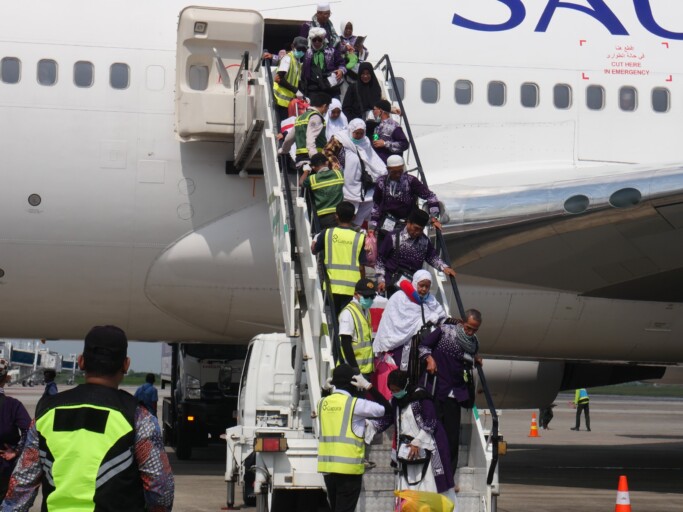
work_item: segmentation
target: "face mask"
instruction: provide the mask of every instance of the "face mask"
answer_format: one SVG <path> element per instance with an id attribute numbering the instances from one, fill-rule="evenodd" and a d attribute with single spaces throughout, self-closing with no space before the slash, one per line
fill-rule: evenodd
<path id="1" fill-rule="evenodd" d="M 403 398 L 407 395 L 407 390 L 401 390 L 399 391 L 391 394 L 395 397 L 395 398 L 399 400 Z"/>
<path id="2" fill-rule="evenodd" d="M 304 51 L 295 50 L 293 53 L 293 54 L 295 57 L 295 58 L 299 59 L 303 57 L 305 53 Z"/>
<path id="3" fill-rule="evenodd" d="M 377 115 L 374 115 L 374 121 L 379 122 L 381 122 L 381 114 Z"/>
<path id="4" fill-rule="evenodd" d="M 352 137 L 351 139 L 354 144 L 359 145 L 362 141 L 362 139 L 356 139 Z"/>
<path id="5" fill-rule="evenodd" d="M 367 297 L 362 297 L 358 300 L 362 308 L 366 310 L 370 309 L 373 303 L 374 299 L 375 298 Z"/>

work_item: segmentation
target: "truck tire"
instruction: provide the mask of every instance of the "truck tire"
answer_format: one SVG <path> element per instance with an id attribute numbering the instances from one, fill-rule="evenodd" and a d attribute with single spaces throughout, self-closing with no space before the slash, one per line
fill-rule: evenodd
<path id="1" fill-rule="evenodd" d="M 181 429 L 177 428 L 176 431 L 176 447 L 175 445 L 176 457 L 180 460 L 190 460 L 192 453 L 192 446 L 190 442 L 187 438 L 187 436 L 182 436 Z"/>

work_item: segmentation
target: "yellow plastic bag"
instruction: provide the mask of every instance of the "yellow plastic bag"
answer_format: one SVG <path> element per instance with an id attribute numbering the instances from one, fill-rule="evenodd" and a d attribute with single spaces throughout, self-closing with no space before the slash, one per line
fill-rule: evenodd
<path id="1" fill-rule="evenodd" d="M 402 500 L 401 504 L 397 510 L 401 512 L 453 512 L 455 507 L 452 501 L 440 494 L 432 492 L 407 490 L 400 490 L 393 493 Z"/>

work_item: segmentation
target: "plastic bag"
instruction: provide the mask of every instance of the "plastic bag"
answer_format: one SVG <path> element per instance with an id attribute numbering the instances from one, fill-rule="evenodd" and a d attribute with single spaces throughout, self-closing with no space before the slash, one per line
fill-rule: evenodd
<path id="1" fill-rule="evenodd" d="M 396 512 L 453 512 L 455 507 L 452 501 L 440 494 L 433 492 L 405 490 L 394 491 L 395 495 L 401 499 Z"/>
<path id="2" fill-rule="evenodd" d="M 377 257 L 377 239 L 375 233 L 371 232 L 366 234 L 364 246 L 366 255 L 367 265 L 365 266 L 373 267 L 375 266 Z"/>
<path id="3" fill-rule="evenodd" d="M 375 359 L 375 370 L 372 376 L 373 385 L 387 400 L 391 400 L 392 393 L 387 384 L 389 373 L 398 368 L 389 354 L 383 353 Z"/>

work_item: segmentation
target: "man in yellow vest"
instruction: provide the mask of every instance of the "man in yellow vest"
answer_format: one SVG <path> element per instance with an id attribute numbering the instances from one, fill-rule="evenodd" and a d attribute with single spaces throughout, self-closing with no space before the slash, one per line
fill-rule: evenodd
<path id="1" fill-rule="evenodd" d="M 372 343 L 372 331 L 369 311 L 376 294 L 376 285 L 371 279 L 363 278 L 356 283 L 354 297 L 341 312 L 339 316 L 339 334 L 343 359 L 350 365 L 359 369 L 365 378 L 369 378 L 374 370 Z"/>
<path id="2" fill-rule="evenodd" d="M 336 208 L 336 216 L 337 226 L 323 231 L 318 235 L 312 246 L 312 253 L 323 255 L 323 261 L 327 277 L 330 283 L 335 309 L 335 314 L 339 315 L 354 296 L 356 283 L 364 276 L 367 259 L 364 246 L 365 242 L 365 234 L 356 230 L 352 223 L 354 216 L 355 208 L 353 204 L 347 201 L 341 201 Z"/>
<path id="3" fill-rule="evenodd" d="M 295 122 L 294 128 L 287 133 L 284 139 L 282 147 L 278 151 L 279 154 L 287 154 L 294 143 L 296 143 L 295 159 L 297 168 L 301 168 L 309 163 L 312 156 L 318 153 L 322 153 L 327 141 L 325 130 L 325 117 L 332 99 L 328 93 L 316 93 L 310 95 L 310 105 L 309 109 L 298 117 Z"/>
<path id="4" fill-rule="evenodd" d="M 157 419 L 130 394 L 117 389 L 131 364 L 127 354 L 127 338 L 122 330 L 114 326 L 95 326 L 86 336 L 83 354 L 78 357 L 79 367 L 85 371 L 85 384 L 58 394 L 44 397 L 37 404 L 35 418 L 28 432 L 24 449 L 10 480 L 9 491 L 2 505 L 2 511 L 28 511 L 42 482 L 42 511 L 95 510 L 106 512 L 142 512 L 149 510 L 168 512 L 172 510 L 174 494 L 174 480 L 164 447 Z"/>
<path id="5" fill-rule="evenodd" d="M 318 471 L 324 475 L 331 512 L 355 512 L 362 486 L 362 477 L 365 471 L 365 444 L 364 439 L 366 419 L 378 418 L 391 413 L 391 404 L 354 368 L 346 364 L 342 364 L 333 369 L 332 393 L 318 403 L 318 416 L 320 424 L 320 434 L 318 452 Z M 359 391 L 369 395 L 374 400 L 368 400 L 356 397 Z"/>
<path id="6" fill-rule="evenodd" d="M 575 390 L 575 398 L 572 406 L 577 409 L 576 414 L 576 420 L 575 427 L 572 427 L 571 430 L 580 431 L 580 421 L 581 413 L 584 412 L 587 431 L 591 431 L 590 425 L 589 404 L 590 399 L 586 389 L 585 388 L 581 388 Z"/>
<path id="7" fill-rule="evenodd" d="M 321 153 L 316 153 L 311 159 L 310 166 L 311 170 L 305 169 L 300 179 L 300 185 L 309 191 L 311 205 L 315 210 L 318 221 L 318 225 L 314 232 L 333 227 L 337 225 L 335 213 L 337 205 L 342 202 L 343 198 L 344 177 L 341 171 L 328 169 L 327 157 Z"/>
<path id="8" fill-rule="evenodd" d="M 299 90 L 299 84 L 301 76 L 302 64 L 301 60 L 304 56 L 308 47 L 307 39 L 303 37 L 296 37 L 292 44 L 292 50 L 281 59 L 274 80 L 273 91 L 278 113 L 281 121 L 289 117 L 288 108 L 291 101 L 296 97 Z"/>

